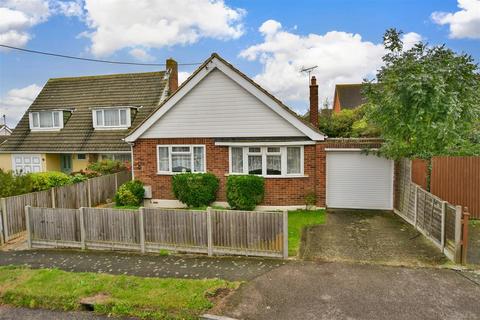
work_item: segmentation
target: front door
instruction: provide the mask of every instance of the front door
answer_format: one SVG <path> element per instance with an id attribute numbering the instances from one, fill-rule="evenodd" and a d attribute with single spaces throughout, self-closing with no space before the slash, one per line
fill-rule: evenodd
<path id="1" fill-rule="evenodd" d="M 72 172 L 72 155 L 70 154 L 62 154 L 60 155 L 61 171 L 68 174 Z"/>

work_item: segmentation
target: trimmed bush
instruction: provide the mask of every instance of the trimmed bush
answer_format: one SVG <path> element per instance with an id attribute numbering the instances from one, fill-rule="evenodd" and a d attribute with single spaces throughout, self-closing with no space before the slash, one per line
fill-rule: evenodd
<path id="1" fill-rule="evenodd" d="M 33 188 L 32 184 L 32 180 L 30 175 L 16 175 L 11 171 L 4 171 L 0 168 L 0 197 L 6 197 L 18 195 L 31 192 Z"/>
<path id="2" fill-rule="evenodd" d="M 142 182 L 137 180 L 132 180 L 134 181 L 129 181 L 120 186 L 115 196 L 115 201 L 117 206 L 139 206 L 143 203 L 144 195 L 144 186 Z"/>
<path id="3" fill-rule="evenodd" d="M 102 161 L 91 163 L 87 168 L 88 171 L 92 171 L 97 172 L 103 175 L 111 174 L 127 170 L 125 163 L 120 161 L 110 160 L 102 160 Z"/>
<path id="4" fill-rule="evenodd" d="M 219 180 L 213 173 L 182 173 L 182 174 L 173 175 L 172 184 L 173 193 L 178 200 L 190 207 L 198 207 L 210 205 L 216 198 L 216 193 L 219 187 Z"/>
<path id="5" fill-rule="evenodd" d="M 40 191 L 49 189 L 53 187 L 57 187 L 72 183 L 72 177 L 66 174 L 61 172 L 52 171 L 50 172 L 30 173 L 28 175 L 32 181 L 32 191 Z"/>
<path id="6" fill-rule="evenodd" d="M 263 200 L 264 194 L 264 178 L 256 175 L 230 175 L 227 180 L 227 200 L 231 209 L 244 210 L 252 210 Z"/>

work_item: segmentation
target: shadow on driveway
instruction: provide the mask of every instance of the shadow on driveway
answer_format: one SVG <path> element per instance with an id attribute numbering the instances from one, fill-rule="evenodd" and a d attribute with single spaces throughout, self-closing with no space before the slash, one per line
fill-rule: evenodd
<path id="1" fill-rule="evenodd" d="M 446 257 L 427 239 L 412 226 L 390 211 L 354 210 L 328 210 L 327 215 L 327 220 L 326 224 L 307 228 L 303 234 L 300 252 L 301 257 L 308 260 L 341 261 L 367 263 L 377 263 L 391 265 L 424 266 L 440 265 L 447 262 Z"/>

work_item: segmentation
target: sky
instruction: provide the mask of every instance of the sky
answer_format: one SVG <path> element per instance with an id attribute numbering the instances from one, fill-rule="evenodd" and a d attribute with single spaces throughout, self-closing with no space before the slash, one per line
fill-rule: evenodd
<path id="1" fill-rule="evenodd" d="M 408 49 L 420 40 L 434 46 L 444 44 L 460 53 L 465 52 L 473 56 L 476 62 L 480 62 L 480 0 L 298 0 L 294 1 L 198 0 L 81 0 L 69 1 L 47 0 L 0 0 L 0 44 L 79 57 L 147 63 L 164 63 L 170 56 L 180 63 L 200 63 L 216 52 L 249 76 L 300 114 L 306 113 L 308 105 L 308 75 L 300 71 L 306 67 L 317 66 L 312 73 L 318 78 L 320 101 L 332 100 L 335 84 L 361 82 L 363 78 L 373 79 L 377 70 L 381 67 L 383 54 L 382 36 L 386 29 L 393 27 L 403 31 L 404 47 Z M 0 48 L 0 117 L 5 113 L 9 127 L 15 125 L 49 78 L 73 76 L 164 70 L 161 66 L 150 67 L 117 65 L 77 61 L 31 54 Z M 179 77 L 181 82 L 194 70 L 196 66 L 179 66 Z"/>

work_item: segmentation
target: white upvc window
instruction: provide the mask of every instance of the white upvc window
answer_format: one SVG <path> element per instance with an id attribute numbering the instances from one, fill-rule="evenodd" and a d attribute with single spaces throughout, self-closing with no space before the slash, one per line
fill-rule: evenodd
<path id="1" fill-rule="evenodd" d="M 157 174 L 172 174 L 186 172 L 206 172 L 206 160 L 205 145 L 157 145 Z"/>
<path id="2" fill-rule="evenodd" d="M 125 129 L 131 127 L 131 114 L 129 108 L 103 108 L 101 109 L 96 109 L 92 110 L 93 125 L 95 129 Z"/>
<path id="3" fill-rule="evenodd" d="M 230 154 L 229 160 L 230 174 L 251 174 L 269 177 L 292 177 L 304 175 L 304 150 L 303 146 L 237 146 L 233 146 L 229 148 Z"/>
<path id="4" fill-rule="evenodd" d="M 29 112 L 29 119 L 30 129 L 36 131 L 45 131 L 60 130 L 63 126 L 63 112 L 58 110 L 53 111 L 47 111 Z"/>

